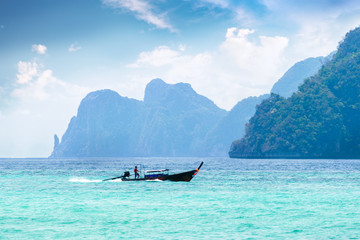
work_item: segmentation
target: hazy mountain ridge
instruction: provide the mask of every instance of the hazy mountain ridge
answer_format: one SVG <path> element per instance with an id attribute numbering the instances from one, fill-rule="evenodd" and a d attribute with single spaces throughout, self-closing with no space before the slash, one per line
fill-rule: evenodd
<path id="1" fill-rule="evenodd" d="M 256 113 L 251 119 L 247 128 L 245 137 L 233 143 L 229 153 L 230 157 L 253 158 L 277 158 L 281 157 L 290 158 L 360 158 L 360 48 L 360 27 L 347 33 L 343 42 L 339 45 L 338 50 L 330 62 L 324 65 L 314 77 L 308 79 L 299 87 L 299 91 L 287 99 L 275 94 L 258 106 Z"/>
<path id="2" fill-rule="evenodd" d="M 193 156 L 199 151 L 198 146 L 207 133 L 219 120 L 225 116 L 226 111 L 218 107 L 210 100 L 196 93 L 189 84 L 180 83 L 176 84 L 167 84 L 158 78 L 149 83 L 146 89 L 144 101 L 140 101 L 123 97 L 111 90 L 102 90 L 89 93 L 82 101 L 79 107 L 77 116 L 72 118 L 67 129 L 60 143 L 56 144 L 50 157 L 124 156 Z"/>
<path id="3" fill-rule="evenodd" d="M 244 136 L 245 130 L 245 125 L 255 113 L 256 106 L 271 95 L 266 94 L 256 97 L 249 97 L 238 102 L 230 111 L 226 111 L 216 106 L 214 102 L 203 96 L 196 93 L 188 83 L 167 84 L 162 79 L 154 79 L 147 85 L 145 90 L 144 101 L 140 101 L 123 97 L 111 90 L 102 90 L 89 93 L 82 101 L 79 107 L 77 116 L 72 118 L 61 142 L 55 137 L 54 149 L 51 157 L 127 156 L 226 156 L 233 141 Z M 299 76 L 293 73 L 299 72 L 299 63 L 295 64 L 275 85 L 273 89 L 278 89 L 280 93 L 289 94 L 296 91 L 299 84 L 307 77 L 311 76 L 315 68 L 319 68 L 319 63 L 325 58 L 307 59 L 301 62 L 302 67 Z M 289 78 L 289 72 L 293 72 Z"/>
<path id="4" fill-rule="evenodd" d="M 284 97 L 290 97 L 293 93 L 297 91 L 298 87 L 303 83 L 305 79 L 314 75 L 318 72 L 327 59 L 326 57 L 319 57 L 315 58 L 308 58 L 302 61 L 297 63 L 288 70 L 273 86 L 270 93 L 274 93 Z"/>
<path id="5" fill-rule="evenodd" d="M 145 91 L 144 103 L 147 108 L 146 117 L 143 128 L 138 147 L 138 153 L 147 156 L 197 156 L 199 151 L 198 146 L 207 133 L 226 113 L 226 111 L 218 107 L 209 99 L 196 93 L 188 83 L 167 84 L 159 79 L 155 79 L 148 84 Z"/>
<path id="6" fill-rule="evenodd" d="M 256 105 L 260 104 L 262 101 L 270 96 L 269 94 L 265 94 L 258 97 L 251 97 L 244 99 L 239 102 L 216 124 L 214 128 L 209 131 L 206 135 L 204 142 L 203 141 L 204 146 L 201 147 L 202 151 L 203 151 L 201 155 L 208 156 L 223 156 L 227 154 L 229 147 L 234 140 L 235 139 L 243 136 L 245 132 L 245 125 L 248 121 L 254 114 L 256 109 Z"/>
<path id="7" fill-rule="evenodd" d="M 228 153 L 229 147 L 235 139 L 239 139 L 245 135 L 245 127 L 251 117 L 255 114 L 256 108 L 262 101 L 270 97 L 270 94 L 266 94 L 256 97 L 249 97 L 238 102 L 224 118 L 220 120 L 218 124 L 207 134 L 204 142 L 204 146 L 201 148 L 205 156 L 223 156 Z M 335 53 L 332 53 L 326 57 L 308 58 L 295 64 L 276 82 L 271 90 L 271 93 L 276 93 L 284 97 L 288 97 L 297 91 L 299 86 L 303 83 L 305 79 L 315 75 L 320 70 L 324 63 L 329 62 Z"/>

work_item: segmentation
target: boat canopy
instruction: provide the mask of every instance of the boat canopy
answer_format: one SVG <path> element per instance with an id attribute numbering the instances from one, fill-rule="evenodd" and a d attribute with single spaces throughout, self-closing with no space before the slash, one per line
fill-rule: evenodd
<path id="1" fill-rule="evenodd" d="M 142 172 L 147 173 L 162 172 L 169 171 L 169 169 L 162 169 L 158 170 L 148 170 Z"/>

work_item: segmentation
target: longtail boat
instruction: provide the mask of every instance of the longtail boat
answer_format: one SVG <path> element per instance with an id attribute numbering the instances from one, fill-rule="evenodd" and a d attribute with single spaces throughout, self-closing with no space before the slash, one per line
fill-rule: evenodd
<path id="1" fill-rule="evenodd" d="M 169 169 L 151 170 L 143 171 L 143 173 L 141 177 L 130 176 L 130 172 L 129 171 L 125 171 L 123 175 L 117 177 L 105 179 L 102 181 L 106 181 L 120 179 L 123 181 L 149 181 L 154 180 L 167 181 L 165 180 L 172 181 L 179 181 L 190 182 L 194 176 L 198 173 L 203 164 L 203 162 L 202 161 L 200 165 L 197 169 L 179 173 L 173 174 L 169 174 Z"/>

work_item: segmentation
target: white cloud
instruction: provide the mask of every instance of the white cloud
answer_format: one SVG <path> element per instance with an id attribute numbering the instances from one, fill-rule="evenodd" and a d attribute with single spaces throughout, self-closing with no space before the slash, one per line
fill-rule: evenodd
<path id="1" fill-rule="evenodd" d="M 39 54 L 45 54 L 47 50 L 47 47 L 43 45 L 39 44 L 36 45 L 35 43 L 33 46 L 32 44 L 32 51 L 35 52 Z"/>
<path id="2" fill-rule="evenodd" d="M 65 95 L 70 91 L 77 90 L 73 93 L 77 94 L 79 89 L 82 94 L 84 89 L 88 90 L 87 88 L 83 88 L 60 80 L 53 76 L 53 71 L 49 69 L 44 69 L 43 65 L 38 63 L 34 61 L 27 62 L 19 61 L 18 66 L 17 82 L 18 84 L 12 92 L 11 95 L 17 98 L 33 98 L 39 100 L 45 100 L 49 98 L 60 97 L 65 94 Z"/>
<path id="3" fill-rule="evenodd" d="M 325 0 L 320 1 L 306 0 L 302 1 L 288 0 L 263 0 L 263 3 L 271 14 L 268 18 L 262 21 L 271 22 L 279 26 L 283 26 L 287 29 L 291 24 L 292 27 L 288 36 L 290 40 L 289 44 L 288 59 L 302 60 L 303 58 L 310 57 L 324 56 L 335 50 L 338 44 L 343 38 L 348 31 L 358 26 L 360 22 L 360 6 L 358 0 L 345 0 L 341 1 Z"/>
<path id="4" fill-rule="evenodd" d="M 241 80 L 253 86 L 260 87 L 269 87 L 283 70 L 282 68 L 284 59 L 283 58 L 284 51 L 288 44 L 288 39 L 284 37 L 276 36 L 275 37 L 261 36 L 257 39 L 249 40 L 249 35 L 253 34 L 254 30 L 245 29 L 229 28 L 226 34 L 226 39 L 220 46 L 220 57 L 231 64 L 235 70 L 235 68 L 242 71 L 242 76 L 248 78 Z"/>
<path id="5" fill-rule="evenodd" d="M 0 119 L 1 119 L 0 132 L 7 137 L 0 138 L 0 152 L 2 157 L 46 157 L 50 155 L 53 145 L 53 134 L 57 133 L 60 137 L 64 132 L 71 117 L 76 114 L 76 110 L 81 100 L 91 89 L 66 82 L 55 77 L 52 70 L 33 60 L 28 62 L 22 61 L 18 62 L 18 71 L 16 83 L 13 85 L 14 89 L 10 90 L 8 99 L 11 98 L 11 102 L 5 111 L 1 112 Z"/>
<path id="6" fill-rule="evenodd" d="M 266 36 L 256 36 L 250 39 L 250 35 L 254 34 L 253 30 L 247 29 L 229 28 L 225 36 L 225 40 L 221 43 L 216 51 L 212 52 L 205 52 L 192 55 L 187 54 L 186 51 L 174 50 L 167 46 L 161 46 L 156 48 L 152 51 L 140 53 L 136 62 L 130 66 L 140 69 L 134 73 L 140 79 L 147 81 L 152 78 L 159 77 L 170 83 L 185 82 L 191 83 L 195 90 L 211 99 L 221 107 L 228 109 L 232 108 L 238 101 L 246 97 L 251 96 L 258 95 L 269 92 L 274 82 L 287 70 L 288 64 L 284 64 L 284 51 L 288 45 L 288 38 L 277 36 L 272 37 Z"/>
<path id="7" fill-rule="evenodd" d="M 228 28 L 225 36 L 227 40 L 230 39 L 235 39 L 239 38 L 241 39 L 245 38 L 250 34 L 254 33 L 254 30 L 248 29 L 238 29 L 234 27 L 230 28 Z"/>
<path id="8" fill-rule="evenodd" d="M 19 61 L 18 64 L 18 72 L 16 75 L 17 79 L 17 83 L 21 84 L 25 84 L 28 83 L 33 80 L 34 77 L 38 75 L 38 71 L 39 65 L 35 62 L 27 62 Z"/>
<path id="9" fill-rule="evenodd" d="M 360 22 L 360 12 L 356 12 L 352 14 L 342 15 L 334 15 L 325 17 L 323 16 L 315 16 L 303 18 L 304 17 L 299 17 L 294 20 L 298 22 L 299 29 L 294 36 L 291 37 L 291 51 L 289 51 L 289 58 L 293 56 L 300 58 L 309 57 L 324 56 L 335 50 L 340 42 L 348 31 L 358 26 Z"/>
<path id="10" fill-rule="evenodd" d="M 145 86 L 149 79 L 159 77 L 170 83 L 183 82 L 191 83 L 196 91 L 208 97 L 221 107 L 230 109 L 240 100 L 247 97 L 268 93 L 275 82 L 295 63 L 309 57 L 325 56 L 336 49 L 338 42 L 351 27 L 342 30 L 341 26 L 352 26 L 357 18 L 356 14 L 338 22 L 332 20 L 320 21 L 303 20 L 300 30 L 294 31 L 296 35 L 280 36 L 267 36 L 259 34 L 251 29 L 228 28 L 226 32 L 224 41 L 218 44 L 218 48 L 211 52 L 189 53 L 190 49 L 179 47 L 175 49 L 168 46 L 159 46 L 150 51 L 141 52 L 135 62 L 129 65 L 127 78 L 134 84 Z M 140 97 L 143 93 L 143 88 L 132 87 L 130 96 Z M 133 67 L 137 71 L 130 72 Z M 125 86 L 118 87 L 122 90 Z M 340 36 L 339 32 L 343 32 Z"/>
<path id="11" fill-rule="evenodd" d="M 56 87 L 64 85 L 63 83 L 55 78 L 51 70 L 43 70 L 37 77 L 37 79 L 22 87 L 14 89 L 13 93 L 12 91 L 12 96 L 19 98 L 29 97 L 33 97 L 39 99 L 39 100 L 43 100 L 47 99 L 49 95 L 48 94 L 46 90 L 47 87 L 51 86 L 51 84 L 53 84 L 57 85 Z"/>
<path id="12" fill-rule="evenodd" d="M 76 42 L 74 43 L 72 43 L 68 49 L 69 52 L 75 52 L 81 49 L 81 47 L 77 45 L 79 44 Z"/>
<path id="13" fill-rule="evenodd" d="M 130 67 L 137 67 L 146 65 L 151 66 L 158 67 L 170 64 L 175 62 L 178 57 L 179 57 L 180 53 L 176 51 L 171 49 L 167 46 L 160 46 L 150 52 L 141 52 L 135 64 L 131 64 L 127 66 Z"/>
<path id="14" fill-rule="evenodd" d="M 159 14 L 154 13 L 154 8 L 149 2 L 142 0 L 102 0 L 103 3 L 114 8 L 126 9 L 134 13 L 137 18 L 141 20 L 145 21 L 150 24 L 154 25 L 158 28 L 163 29 L 168 29 L 171 31 L 175 31 L 171 24 L 168 23 L 165 19 L 165 13 Z"/>

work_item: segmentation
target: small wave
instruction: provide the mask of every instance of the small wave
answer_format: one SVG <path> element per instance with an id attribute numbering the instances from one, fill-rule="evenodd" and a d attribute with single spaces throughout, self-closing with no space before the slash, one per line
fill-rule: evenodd
<path id="1" fill-rule="evenodd" d="M 96 182 L 100 182 L 103 180 L 91 180 L 84 178 L 72 178 L 68 181 L 72 182 L 76 182 L 89 183 Z"/>

